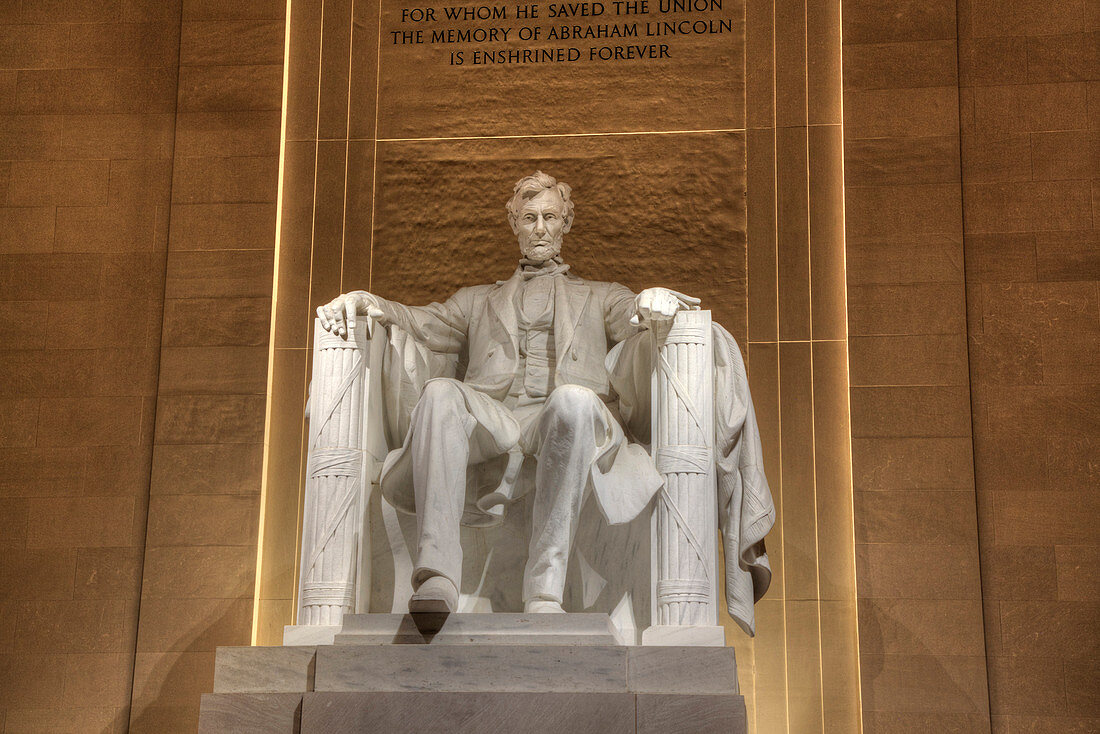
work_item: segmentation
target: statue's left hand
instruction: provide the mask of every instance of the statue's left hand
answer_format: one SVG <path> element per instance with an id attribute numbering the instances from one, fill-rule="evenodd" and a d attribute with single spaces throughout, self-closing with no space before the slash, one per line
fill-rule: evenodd
<path id="1" fill-rule="evenodd" d="M 700 303 L 700 299 L 669 289 L 657 287 L 645 289 L 635 297 L 636 314 L 632 319 L 632 323 L 640 323 L 644 321 L 664 321 L 672 319 L 678 311 L 697 309 Z"/>

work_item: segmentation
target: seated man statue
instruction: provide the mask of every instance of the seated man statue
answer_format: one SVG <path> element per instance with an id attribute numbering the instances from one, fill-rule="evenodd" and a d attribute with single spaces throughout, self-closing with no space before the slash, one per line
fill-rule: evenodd
<path id="1" fill-rule="evenodd" d="M 562 241 L 574 221 L 570 186 L 538 171 L 517 181 L 506 211 L 522 255 L 513 277 L 496 284 L 462 288 L 445 302 L 412 308 L 360 290 L 344 294 L 317 310 L 323 328 L 345 337 L 362 316 L 396 327 L 435 354 L 461 355 L 466 365 L 463 380 L 440 377 L 427 380 L 412 411 L 402 448 L 389 454 L 381 478 L 383 496 L 398 509 L 416 514 L 418 531 L 409 612 L 451 613 L 457 609 L 462 567 L 460 528 L 467 503 L 469 469 L 495 460 L 506 478 L 497 489 L 515 481 L 519 463 L 534 461 L 534 490 L 529 555 L 524 571 L 522 598 L 527 613 L 561 612 L 567 566 L 581 508 L 588 493 L 592 492 L 609 523 L 629 522 L 646 507 L 663 482 L 646 450 L 626 437 L 631 423 L 620 416 L 606 361 L 610 348 L 658 322 L 671 320 L 679 310 L 697 307 L 698 300 L 664 288 L 649 288 L 636 295 L 620 284 L 584 280 L 572 274 L 561 257 Z"/>

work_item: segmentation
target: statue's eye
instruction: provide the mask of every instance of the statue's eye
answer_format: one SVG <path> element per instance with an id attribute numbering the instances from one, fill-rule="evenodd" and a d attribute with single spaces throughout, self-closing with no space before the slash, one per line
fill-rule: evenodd
<path id="1" fill-rule="evenodd" d="M 551 214 L 546 214 L 545 216 L 544 214 L 544 219 L 551 220 L 555 219 L 555 215 Z"/>

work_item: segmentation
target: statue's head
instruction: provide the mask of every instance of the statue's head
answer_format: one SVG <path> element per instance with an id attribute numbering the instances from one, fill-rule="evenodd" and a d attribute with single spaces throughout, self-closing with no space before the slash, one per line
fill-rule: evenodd
<path id="1" fill-rule="evenodd" d="M 514 194 L 507 203 L 508 219 L 513 231 L 517 236 L 521 252 L 526 259 L 536 263 L 541 263 L 556 257 L 561 251 L 563 235 L 569 231 L 573 220 L 573 203 L 570 199 L 571 187 L 542 172 L 538 171 L 521 179 L 514 185 Z"/>

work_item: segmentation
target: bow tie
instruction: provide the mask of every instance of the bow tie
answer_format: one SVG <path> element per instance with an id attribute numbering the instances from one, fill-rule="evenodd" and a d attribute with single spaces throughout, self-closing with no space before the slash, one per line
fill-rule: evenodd
<path id="1" fill-rule="evenodd" d="M 544 263 L 540 264 L 535 263 L 526 259 L 521 259 L 519 272 L 525 280 L 544 275 L 557 275 L 566 273 L 569 270 L 570 266 L 566 264 L 558 257 Z"/>

